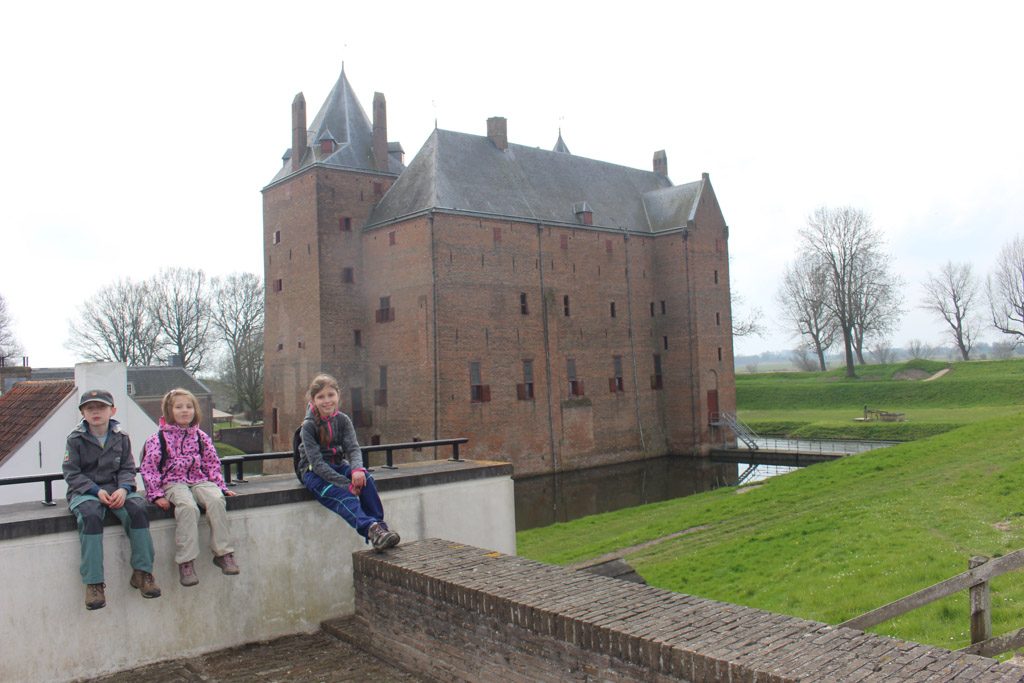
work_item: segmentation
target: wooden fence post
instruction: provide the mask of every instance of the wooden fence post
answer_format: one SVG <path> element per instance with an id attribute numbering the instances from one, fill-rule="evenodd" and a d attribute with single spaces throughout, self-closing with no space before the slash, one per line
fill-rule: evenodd
<path id="1" fill-rule="evenodd" d="M 970 620 L 971 644 L 977 643 L 987 640 L 992 637 L 990 600 L 990 583 L 986 580 L 969 588 L 971 613 Z M 983 556 L 974 556 L 969 559 L 968 569 L 973 569 L 988 562 L 990 558 Z"/>

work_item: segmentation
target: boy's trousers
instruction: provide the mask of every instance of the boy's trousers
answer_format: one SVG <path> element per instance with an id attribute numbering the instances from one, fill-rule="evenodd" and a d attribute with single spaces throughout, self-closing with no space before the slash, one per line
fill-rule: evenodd
<path id="1" fill-rule="evenodd" d="M 71 510 L 76 517 L 80 538 L 81 551 L 80 572 L 84 584 L 104 583 L 103 554 L 103 522 L 108 509 L 119 519 L 129 539 L 131 550 L 131 567 L 152 574 L 154 551 L 144 499 L 137 492 L 128 493 L 124 506 L 118 509 L 111 509 L 101 503 L 94 495 L 77 495 L 70 503 Z"/>

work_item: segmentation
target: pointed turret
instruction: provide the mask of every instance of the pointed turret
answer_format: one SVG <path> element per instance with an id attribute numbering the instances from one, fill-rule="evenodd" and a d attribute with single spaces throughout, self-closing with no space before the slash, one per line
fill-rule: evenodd
<path id="1" fill-rule="evenodd" d="M 557 142 L 551 151 L 567 154 L 572 154 L 564 141 L 561 133 L 561 129 L 559 127 Z"/>

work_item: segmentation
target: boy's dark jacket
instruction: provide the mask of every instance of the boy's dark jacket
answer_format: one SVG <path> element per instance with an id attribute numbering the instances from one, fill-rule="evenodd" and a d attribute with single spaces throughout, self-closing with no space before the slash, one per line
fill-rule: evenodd
<path id="1" fill-rule="evenodd" d="M 69 434 L 62 468 L 64 477 L 68 485 L 67 498 L 69 504 L 75 496 L 85 494 L 98 495 L 100 488 L 112 494 L 118 487 L 124 488 L 130 493 L 136 490 L 136 471 L 129 436 L 120 430 L 118 421 L 110 419 L 105 445 L 101 447 L 97 439 L 89 432 L 85 419 Z"/>

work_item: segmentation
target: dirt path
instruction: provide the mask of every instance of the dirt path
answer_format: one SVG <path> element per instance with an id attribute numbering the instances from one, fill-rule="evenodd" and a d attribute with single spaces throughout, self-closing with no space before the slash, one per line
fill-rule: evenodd
<path id="1" fill-rule="evenodd" d="M 949 368 L 944 368 L 927 378 L 921 381 L 928 382 L 939 378 L 943 376 L 949 372 Z"/>

